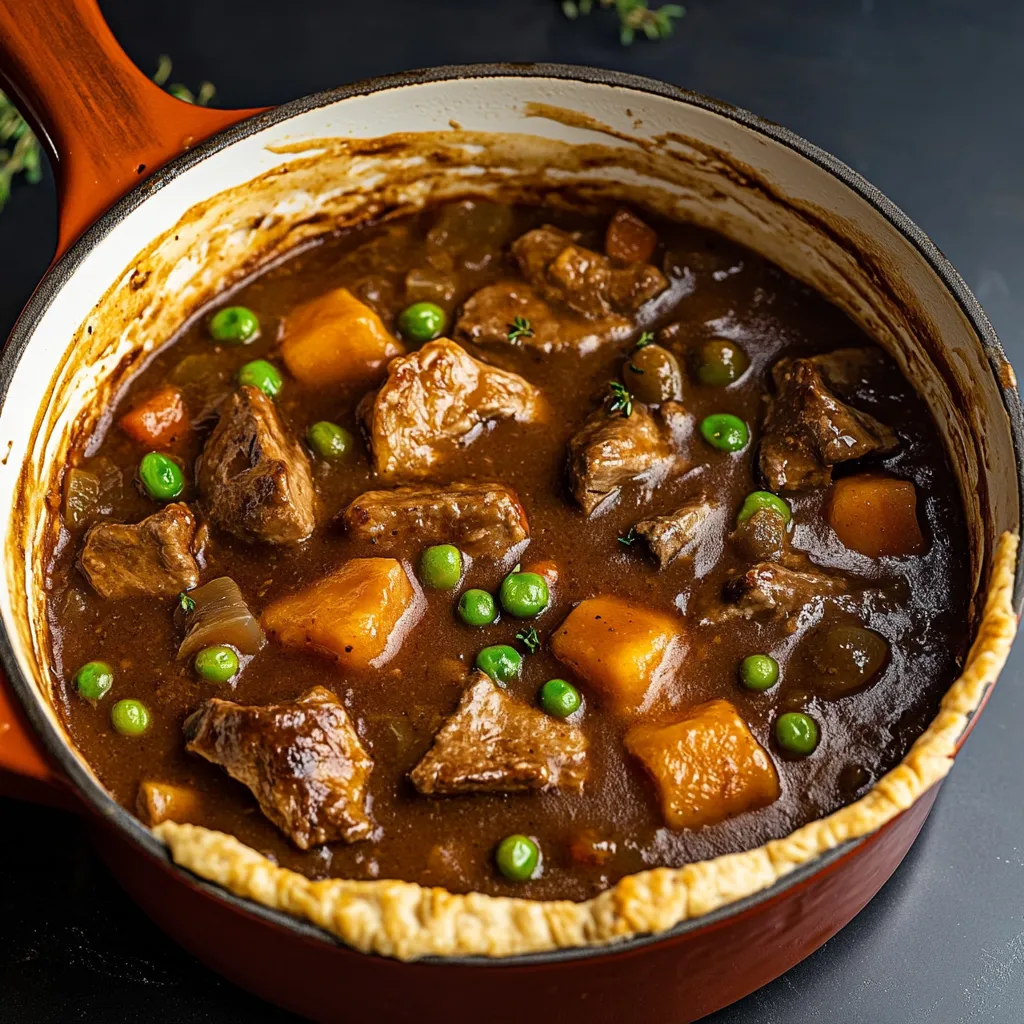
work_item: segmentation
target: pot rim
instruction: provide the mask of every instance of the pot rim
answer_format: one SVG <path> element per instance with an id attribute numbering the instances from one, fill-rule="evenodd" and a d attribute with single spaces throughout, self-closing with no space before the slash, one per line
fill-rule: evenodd
<path id="1" fill-rule="evenodd" d="M 725 117 L 796 152 L 832 175 L 880 214 L 913 246 L 944 284 L 979 338 L 1006 409 L 1016 459 L 1018 493 L 1024 510 L 1024 405 L 1016 388 L 1005 385 L 1000 370 L 1009 363 L 992 325 L 967 284 L 930 238 L 892 201 L 848 165 L 788 129 L 735 106 L 686 89 L 643 76 L 586 66 L 552 63 L 483 63 L 466 65 L 445 65 L 370 78 L 305 96 L 239 122 L 161 167 L 120 199 L 77 239 L 65 254 L 50 267 L 19 316 L 0 357 L 0 406 L 4 403 L 16 369 L 43 315 L 92 249 L 154 193 L 207 158 L 265 128 L 349 98 L 411 86 L 473 78 L 546 78 L 628 89 L 677 101 Z M 37 737 L 79 794 L 100 819 L 193 886 L 240 911 L 313 940 L 326 941 L 356 955 L 374 955 L 351 950 L 325 930 L 232 893 L 174 864 L 165 845 L 131 813 L 118 804 L 72 753 L 70 742 L 38 705 L 39 695 L 20 667 L 4 621 L 0 617 L 0 663 Z M 494 967 L 536 965 L 626 953 L 706 927 L 777 896 L 823 870 L 871 839 L 878 832 L 845 842 L 796 869 L 771 886 L 702 916 L 685 920 L 665 932 L 643 935 L 606 946 L 578 947 L 494 959 L 483 957 L 425 957 L 419 964 Z M 1016 570 L 1012 604 L 1019 616 L 1024 598 L 1024 558 L 1020 558 Z"/>

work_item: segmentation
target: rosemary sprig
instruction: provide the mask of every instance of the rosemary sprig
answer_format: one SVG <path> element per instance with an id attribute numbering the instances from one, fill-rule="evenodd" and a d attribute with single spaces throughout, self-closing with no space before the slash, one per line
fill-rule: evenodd
<path id="1" fill-rule="evenodd" d="M 614 8 L 619 18 L 620 41 L 624 45 L 630 45 L 639 31 L 649 40 L 665 39 L 672 34 L 675 20 L 684 16 L 685 8 L 677 4 L 665 4 L 654 10 L 648 9 L 648 0 L 597 0 L 601 8 Z M 594 0 L 561 0 L 561 8 L 566 17 L 572 20 L 592 12 L 594 5 Z"/>
<path id="2" fill-rule="evenodd" d="M 528 338 L 534 336 L 534 331 L 530 322 L 527 318 L 517 315 L 508 326 L 508 340 L 514 343 L 522 338 Z"/>
<path id="3" fill-rule="evenodd" d="M 627 547 L 631 547 L 635 543 L 638 538 L 637 532 L 635 526 L 631 526 L 625 535 L 618 536 L 617 541 Z"/>
<path id="4" fill-rule="evenodd" d="M 628 418 L 633 410 L 633 401 L 631 393 L 623 384 L 617 381 L 609 381 L 609 402 L 607 410 L 609 414 L 620 412 L 623 418 Z"/>

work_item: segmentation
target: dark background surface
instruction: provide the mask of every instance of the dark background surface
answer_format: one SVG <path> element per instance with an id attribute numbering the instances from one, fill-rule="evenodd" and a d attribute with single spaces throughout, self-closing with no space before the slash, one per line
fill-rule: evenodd
<path id="1" fill-rule="evenodd" d="M 1024 130 L 1024 3 L 968 0 L 692 0 L 672 40 L 619 47 L 613 15 L 601 11 L 574 23 L 563 18 L 556 0 L 231 0 L 176 0 L 171 4 L 116 0 L 101 5 L 128 53 L 149 73 L 161 52 L 174 56 L 176 81 L 217 83 L 217 106 L 271 105 L 363 77 L 434 64 L 538 60 L 588 64 L 642 73 L 708 93 L 783 123 L 853 165 L 907 211 L 949 256 L 985 306 L 1019 372 L 1024 368 Z M 716 1024 L 1020 1024 L 1024 1019 L 1024 650 L 1019 645 L 913 851 L 883 891 L 850 926 L 783 978 L 711 1019 Z M 110 1021 L 187 1024 L 294 1020 L 219 980 L 162 936 L 131 904 L 90 851 L 79 822 L 72 816 L 6 800 L 0 807 L 0 1019 L 19 1024 Z M 0 336 L 5 335 L 50 259 L 55 239 L 55 197 L 49 177 L 42 186 L 20 187 L 0 217 Z"/>

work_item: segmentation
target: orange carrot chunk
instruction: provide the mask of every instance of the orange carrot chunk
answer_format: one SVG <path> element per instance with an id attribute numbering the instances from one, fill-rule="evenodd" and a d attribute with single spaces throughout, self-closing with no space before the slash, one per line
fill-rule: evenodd
<path id="1" fill-rule="evenodd" d="M 832 484 L 828 507 L 828 520 L 845 547 L 870 557 L 915 555 L 923 553 L 927 546 L 918 521 L 916 488 L 912 482 L 874 474 L 862 474 L 841 479 Z"/>
<path id="2" fill-rule="evenodd" d="M 187 412 L 181 392 L 172 387 L 166 387 L 150 396 L 119 419 L 119 427 L 140 445 L 151 448 L 166 448 L 181 438 L 187 430 Z"/>
<path id="3" fill-rule="evenodd" d="M 618 210 L 611 220 L 606 231 L 605 247 L 606 253 L 612 259 L 622 262 L 648 262 L 653 254 L 658 240 L 656 232 L 633 214 L 626 210 Z"/>

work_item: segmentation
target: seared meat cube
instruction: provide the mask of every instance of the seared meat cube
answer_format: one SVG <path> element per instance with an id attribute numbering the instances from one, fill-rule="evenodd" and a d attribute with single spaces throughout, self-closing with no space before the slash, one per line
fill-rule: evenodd
<path id="1" fill-rule="evenodd" d="M 454 483 L 443 487 L 413 486 L 367 492 L 354 500 L 343 512 L 342 518 L 350 534 L 358 539 L 369 541 L 383 550 L 396 546 L 406 547 L 410 539 L 420 543 L 450 542 L 471 556 L 499 558 L 530 536 L 525 512 L 514 491 L 499 483 Z"/>
<path id="2" fill-rule="evenodd" d="M 172 596 L 196 586 L 200 571 L 194 553 L 196 521 L 187 504 L 173 503 L 136 524 L 96 524 L 86 533 L 79 559 L 80 568 L 98 595 L 108 599 L 148 596 Z"/>
<path id="3" fill-rule="evenodd" d="M 898 445 L 896 435 L 886 426 L 870 415 L 847 406 L 830 391 L 815 360 L 784 358 L 772 368 L 777 393 L 770 399 L 760 451 L 760 470 L 770 489 L 777 492 L 796 492 L 824 486 L 830 482 L 833 465 L 876 452 L 890 452 Z"/>
<path id="4" fill-rule="evenodd" d="M 197 465 L 197 483 L 211 520 L 223 529 L 244 539 L 284 544 L 302 541 L 315 529 L 315 496 L 308 457 L 299 445 L 287 436 L 272 401 L 256 387 L 243 386 L 230 397 L 222 408 L 218 424 L 207 441 Z"/>
<path id="5" fill-rule="evenodd" d="M 440 729 L 431 748 L 409 775 L 419 792 L 429 795 L 448 795 L 473 792 L 514 792 L 560 788 L 580 790 L 586 775 L 586 739 L 580 730 L 512 698 L 483 673 L 477 671 L 454 714 Z"/>
<path id="6" fill-rule="evenodd" d="M 544 353 L 572 349 L 583 355 L 590 353 L 606 342 L 624 339 L 633 329 L 631 321 L 615 313 L 588 319 L 569 309 L 556 309 L 530 286 L 521 282 L 501 282 L 483 287 L 467 300 L 457 323 L 457 330 L 460 335 L 479 345 L 513 345 Z M 509 333 L 516 316 L 528 320 L 532 332 L 510 340 Z"/>
<path id="7" fill-rule="evenodd" d="M 702 620 L 706 623 L 721 623 L 737 618 L 747 619 L 765 616 L 784 619 L 793 619 L 792 628 L 796 627 L 796 618 L 807 608 L 844 593 L 846 589 L 846 583 L 837 577 L 812 569 L 794 570 L 772 562 L 760 562 L 744 573 L 729 580 L 723 590 L 724 603 L 717 603 Z"/>
<path id="8" fill-rule="evenodd" d="M 683 462 L 671 443 L 673 433 L 666 424 L 679 415 L 679 407 L 674 403 L 666 403 L 662 413 L 669 418 L 665 423 L 659 423 L 645 406 L 635 402 L 628 417 L 609 412 L 603 407 L 595 411 L 569 442 L 570 480 L 573 494 L 585 513 L 589 516 L 630 481 L 641 479 L 652 487 L 674 472 L 682 470 Z"/>
<path id="9" fill-rule="evenodd" d="M 512 252 L 523 274 L 543 298 L 564 303 L 586 317 L 604 317 L 613 312 L 630 314 L 666 289 L 669 283 L 659 269 L 647 263 L 632 263 L 622 267 L 616 267 L 608 257 L 578 245 L 570 234 L 549 225 L 526 233 L 513 243 Z"/>
<path id="10" fill-rule="evenodd" d="M 388 368 L 388 379 L 374 397 L 366 401 L 361 410 L 377 473 L 384 478 L 428 476 L 456 444 L 470 442 L 484 423 L 510 418 L 522 423 L 536 422 L 544 417 L 546 408 L 541 392 L 521 376 L 488 365 L 474 358 L 449 339 L 439 339 L 404 357 L 393 359 Z"/>
<path id="11" fill-rule="evenodd" d="M 204 703 L 183 723 L 187 749 L 220 766 L 254 793 L 264 814 L 301 849 L 342 839 L 350 843 L 367 837 L 373 828 L 365 808 L 367 780 L 373 765 L 345 708 L 330 691 L 317 685 L 296 700 L 269 706 L 246 706 L 214 697 Z"/>
<path id="12" fill-rule="evenodd" d="M 658 562 L 660 568 L 664 568 L 679 555 L 692 553 L 719 507 L 703 496 L 689 502 L 669 514 L 650 518 L 637 523 L 634 528 L 636 533 L 645 540 L 651 552 Z"/>

